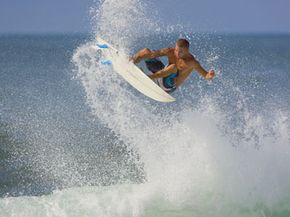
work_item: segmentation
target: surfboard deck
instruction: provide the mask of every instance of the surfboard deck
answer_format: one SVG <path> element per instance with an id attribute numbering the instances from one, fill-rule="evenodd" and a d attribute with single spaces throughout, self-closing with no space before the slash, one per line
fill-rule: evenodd
<path id="1" fill-rule="evenodd" d="M 131 63 L 126 55 L 115 48 L 110 44 L 101 38 L 97 38 L 97 44 L 96 48 L 101 49 L 104 59 L 100 61 L 104 65 L 112 65 L 113 69 L 125 79 L 130 85 L 143 94 L 148 97 L 157 101 L 162 102 L 174 102 L 176 99 L 166 92 L 153 81 L 139 68 L 132 62 Z"/>

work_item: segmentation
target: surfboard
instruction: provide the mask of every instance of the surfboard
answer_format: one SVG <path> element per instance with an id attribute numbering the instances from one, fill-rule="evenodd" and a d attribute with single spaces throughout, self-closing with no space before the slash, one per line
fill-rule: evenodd
<path id="1" fill-rule="evenodd" d="M 106 41 L 100 38 L 97 38 L 97 44 L 95 48 L 101 50 L 103 59 L 99 62 L 104 65 L 112 66 L 114 70 L 126 80 L 130 85 L 143 94 L 148 97 L 157 101 L 162 102 L 174 102 L 176 99 L 166 92 L 153 81 L 139 68 L 132 62 L 130 62 L 128 56 L 118 50 Z"/>

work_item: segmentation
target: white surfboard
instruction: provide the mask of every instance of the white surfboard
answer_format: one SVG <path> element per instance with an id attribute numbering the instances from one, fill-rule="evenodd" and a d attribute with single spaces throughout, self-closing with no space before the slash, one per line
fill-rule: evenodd
<path id="1" fill-rule="evenodd" d="M 174 102 L 175 98 L 168 94 L 153 81 L 140 69 L 133 63 L 129 61 L 127 56 L 119 51 L 107 42 L 101 38 L 97 38 L 97 49 L 102 49 L 103 58 L 106 58 L 101 62 L 104 64 L 112 65 L 115 71 L 119 74 L 131 85 L 140 92 L 145 95 L 157 101 L 164 102 Z"/>

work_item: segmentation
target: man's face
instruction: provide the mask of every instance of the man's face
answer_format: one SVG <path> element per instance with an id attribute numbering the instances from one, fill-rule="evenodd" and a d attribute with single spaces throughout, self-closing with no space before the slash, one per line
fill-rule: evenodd
<path id="1" fill-rule="evenodd" d="M 184 58 L 187 54 L 188 56 L 188 49 L 186 48 L 180 47 L 177 45 L 176 44 L 175 49 L 174 53 L 175 51 L 175 56 L 178 58 Z"/>

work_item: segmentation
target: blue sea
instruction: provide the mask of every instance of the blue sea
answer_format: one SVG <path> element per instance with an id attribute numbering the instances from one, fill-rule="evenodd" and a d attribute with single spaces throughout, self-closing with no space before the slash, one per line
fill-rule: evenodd
<path id="1" fill-rule="evenodd" d="M 181 26 L 165 26 L 157 22 L 151 22 L 145 6 L 134 1 L 125 7 L 123 2 L 112 5 L 113 0 L 108 0 L 96 7 L 90 34 L 0 34 L 0 217 L 35 217 L 174 217 L 290 217 L 290 34 L 238 34 L 201 33 L 185 30 Z M 162 103 L 151 100 L 134 89 L 114 71 L 112 67 L 99 64 L 99 57 L 92 48 L 99 36 L 109 41 L 129 56 L 143 47 L 157 49 L 174 45 L 175 40 L 182 36 L 191 42 L 191 52 L 207 70 L 215 68 L 216 76 L 212 81 L 206 81 L 194 71 L 182 87 L 172 94 L 178 100 L 173 103 Z"/>

